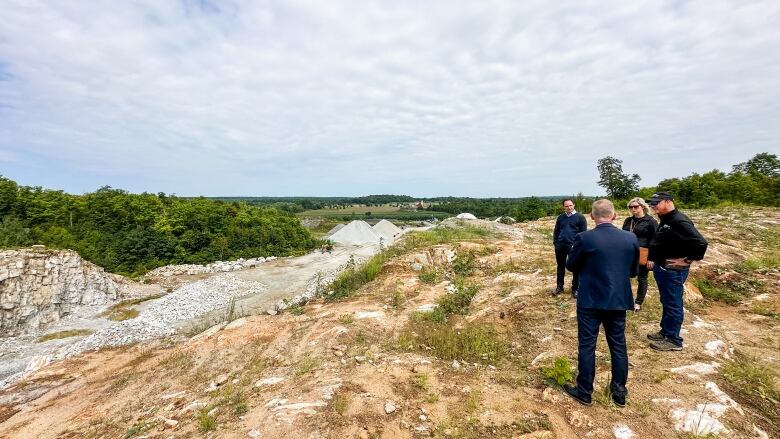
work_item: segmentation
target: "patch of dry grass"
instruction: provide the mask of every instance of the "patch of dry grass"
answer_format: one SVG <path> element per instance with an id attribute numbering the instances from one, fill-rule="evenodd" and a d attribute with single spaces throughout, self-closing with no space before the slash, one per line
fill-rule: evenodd
<path id="1" fill-rule="evenodd" d="M 42 336 L 36 339 L 36 343 L 42 343 L 48 341 L 57 339 L 61 339 L 80 336 L 84 336 L 92 334 L 95 330 L 87 329 L 73 329 L 71 330 L 66 330 L 48 334 Z"/>

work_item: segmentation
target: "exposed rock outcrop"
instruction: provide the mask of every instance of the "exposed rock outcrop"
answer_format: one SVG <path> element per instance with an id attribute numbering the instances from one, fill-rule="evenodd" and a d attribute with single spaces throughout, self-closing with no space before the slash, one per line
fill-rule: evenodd
<path id="1" fill-rule="evenodd" d="M 105 305 L 120 298 L 120 287 L 121 277 L 107 273 L 101 268 L 81 258 L 76 252 L 67 250 L 57 251 L 35 248 L 28 249 L 0 251 L 0 337 L 15 336 L 34 332 L 47 326 L 74 311 L 75 307 L 85 305 L 91 306 Z"/>

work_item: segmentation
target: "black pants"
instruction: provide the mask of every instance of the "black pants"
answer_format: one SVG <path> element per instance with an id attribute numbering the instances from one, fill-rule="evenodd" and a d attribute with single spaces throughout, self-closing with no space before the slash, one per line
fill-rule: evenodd
<path id="1" fill-rule="evenodd" d="M 556 286 L 562 290 L 564 287 L 564 278 L 566 270 L 566 259 L 571 249 L 571 245 L 555 245 L 555 253 L 557 265 L 557 271 Z M 572 290 L 578 290 L 579 278 L 578 273 L 573 273 L 572 284 Z"/>
<path id="2" fill-rule="evenodd" d="M 603 325 L 607 343 L 609 347 L 611 359 L 611 369 L 612 375 L 610 385 L 611 392 L 615 395 L 626 396 L 627 392 L 626 386 L 628 371 L 628 358 L 625 335 L 626 310 L 602 310 L 577 307 L 578 331 L 578 375 L 576 381 L 579 394 L 590 396 L 593 391 L 593 383 L 595 375 L 595 350 L 597 342 L 599 327 Z"/>
<path id="3" fill-rule="evenodd" d="M 642 305 L 645 299 L 648 287 L 648 275 L 649 271 L 645 265 L 639 265 L 637 273 L 637 281 L 638 285 L 635 303 Z"/>

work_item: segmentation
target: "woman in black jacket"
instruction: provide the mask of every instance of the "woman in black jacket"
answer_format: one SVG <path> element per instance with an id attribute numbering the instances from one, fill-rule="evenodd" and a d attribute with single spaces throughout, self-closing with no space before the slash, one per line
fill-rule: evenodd
<path id="1" fill-rule="evenodd" d="M 634 233 L 638 240 L 640 251 L 644 253 L 644 257 L 640 257 L 640 261 L 637 275 L 638 285 L 636 298 L 634 307 L 635 311 L 639 311 L 647 293 L 648 283 L 648 274 L 649 270 L 646 266 L 647 261 L 646 256 L 647 248 L 652 240 L 658 226 L 657 222 L 649 213 L 650 209 L 644 199 L 636 197 L 630 200 L 627 205 L 629 209 L 630 215 L 624 222 L 622 229 Z"/>

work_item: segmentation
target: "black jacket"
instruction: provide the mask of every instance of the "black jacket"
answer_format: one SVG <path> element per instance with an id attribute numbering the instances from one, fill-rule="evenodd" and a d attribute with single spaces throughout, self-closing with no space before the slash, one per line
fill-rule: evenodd
<path id="1" fill-rule="evenodd" d="M 692 260 L 702 260 L 707 249 L 708 243 L 695 227 L 691 220 L 676 209 L 660 217 L 660 222 L 654 237 L 649 246 L 648 259 L 658 264 L 665 264 L 667 258 L 678 258 L 682 257 Z"/>
<path id="2" fill-rule="evenodd" d="M 553 244 L 557 247 L 570 247 L 574 241 L 576 235 L 587 230 L 587 222 L 584 216 L 579 213 L 575 213 L 569 216 L 564 213 L 559 215 L 556 221 L 553 233 Z"/>
<path id="3" fill-rule="evenodd" d="M 647 214 L 641 218 L 636 218 L 632 216 L 626 218 L 621 229 L 634 233 L 636 235 L 640 247 L 648 247 L 654 236 L 658 225 L 657 221 L 651 216 Z"/>

